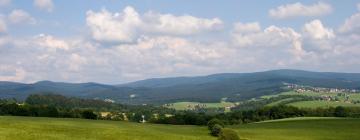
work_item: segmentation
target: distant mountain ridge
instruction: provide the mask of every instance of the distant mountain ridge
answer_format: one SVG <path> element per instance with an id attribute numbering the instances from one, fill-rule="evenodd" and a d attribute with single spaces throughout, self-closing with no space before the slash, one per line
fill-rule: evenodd
<path id="1" fill-rule="evenodd" d="M 247 73 L 230 73 L 216 74 L 205 76 L 184 77 L 162 78 L 149 79 L 118 85 L 110 85 L 95 83 L 67 83 L 61 82 L 41 81 L 31 84 L 27 84 L 12 82 L 0 82 L 0 98 L 12 98 L 23 99 L 31 94 L 48 93 L 53 93 L 68 96 L 73 96 L 85 98 L 112 99 L 118 102 L 132 104 L 157 104 L 180 101 L 216 102 L 224 97 L 228 97 L 230 101 L 235 101 L 248 99 L 277 93 L 283 90 L 284 83 L 290 83 L 313 86 L 326 87 L 356 89 L 360 90 L 360 73 L 345 73 L 323 72 L 315 72 L 307 71 L 282 69 L 284 70 L 274 70 L 261 72 Z"/>

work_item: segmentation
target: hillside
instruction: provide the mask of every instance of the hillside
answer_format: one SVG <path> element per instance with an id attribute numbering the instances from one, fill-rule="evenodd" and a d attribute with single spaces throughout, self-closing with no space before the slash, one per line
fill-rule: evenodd
<path id="1" fill-rule="evenodd" d="M 6 117 L 0 116 L 0 140 L 31 140 L 33 139 L 40 140 L 113 140 L 121 139 L 122 140 L 170 140 L 209 140 L 216 139 L 208 135 L 207 127 L 189 126 L 163 125 L 134 123 L 115 121 L 100 121 L 80 119 L 66 119 L 19 117 Z"/>
<path id="2" fill-rule="evenodd" d="M 238 133 L 241 138 L 245 138 L 251 140 L 326 140 L 349 140 L 358 139 L 360 136 L 358 132 L 357 132 L 360 127 L 360 119 L 356 119 L 324 118 L 318 118 L 298 118 L 277 120 L 273 121 L 256 123 L 244 125 L 234 126 L 232 128 L 237 130 Z"/>
<path id="3" fill-rule="evenodd" d="M 270 95 L 282 92 L 284 83 L 290 83 L 303 85 L 352 89 L 360 89 L 360 74 L 356 73 L 340 73 L 318 72 L 314 72 L 295 70 L 275 70 L 271 71 L 250 73 L 236 73 L 216 74 L 207 76 L 164 78 L 150 79 L 119 85 L 109 85 L 94 83 L 63 83 L 47 81 L 43 81 L 32 84 L 28 84 L 9 82 L 0 82 L 0 98 L 12 98 L 23 99 L 31 94 L 47 92 L 61 94 L 67 96 L 73 96 L 86 98 L 111 99 L 121 103 L 136 104 L 158 104 L 169 103 L 179 101 L 210 102 L 219 102 L 221 98 L 228 97 L 228 101 L 235 101 L 244 100 L 265 95 Z"/>
<path id="4" fill-rule="evenodd" d="M 22 117 L 8 117 L 0 116 L 0 140 L 25 140 L 29 139 L 46 140 L 96 140 L 94 139 L 109 140 L 117 139 L 126 140 L 135 140 L 137 139 L 146 140 L 215 140 L 216 138 L 209 135 L 206 127 L 192 126 L 166 125 L 132 123 L 115 121 L 104 121 L 77 119 L 42 118 Z M 243 139 L 254 140 L 286 140 L 290 139 L 295 140 L 319 140 L 358 139 L 360 135 L 357 131 L 360 129 L 360 119 L 340 118 L 297 118 L 293 119 L 287 119 L 248 124 L 229 126 L 237 131 L 238 135 Z"/>

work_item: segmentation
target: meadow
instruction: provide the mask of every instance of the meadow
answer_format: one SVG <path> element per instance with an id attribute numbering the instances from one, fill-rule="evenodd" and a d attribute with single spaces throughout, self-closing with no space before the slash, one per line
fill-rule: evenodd
<path id="1" fill-rule="evenodd" d="M 244 125 L 232 126 L 232 128 L 236 130 L 242 139 L 255 140 L 341 140 L 354 140 L 360 138 L 360 134 L 358 131 L 360 128 L 360 119 L 338 118 L 323 118 L 311 117 L 309 118 L 301 118 L 287 119 L 267 121 L 263 122 L 255 123 Z"/>
<path id="2" fill-rule="evenodd" d="M 173 140 L 216 140 L 216 138 L 208 135 L 208 131 L 206 127 L 196 126 L 163 125 L 153 124 L 145 124 L 114 121 L 75 119 L 43 118 L 23 117 L 14 117 L 2 116 L 0 119 L 0 139 L 3 140 L 87 140 Z M 237 131 L 241 139 L 254 140 L 336 140 L 340 139 L 345 140 L 352 140 L 360 138 L 358 131 L 360 128 L 360 119 L 342 118 L 322 118 L 313 117 L 309 118 L 298 118 L 275 120 L 241 125 L 227 126 Z"/>
<path id="3" fill-rule="evenodd" d="M 300 93 L 293 91 L 289 91 L 287 92 L 283 92 L 275 95 L 261 96 L 260 99 L 269 99 L 274 97 L 283 96 L 281 95 L 291 96 L 288 98 L 282 99 L 268 104 L 265 106 L 273 106 L 278 105 L 284 102 L 289 102 L 285 104 L 301 108 L 324 108 L 341 106 L 348 107 L 360 107 L 360 103 L 356 104 L 348 102 L 346 102 L 345 96 L 341 96 L 337 95 L 340 93 L 320 92 L 321 93 L 308 91 Z M 328 96 L 332 98 L 336 98 L 339 100 L 337 101 L 332 100 L 330 101 L 319 100 L 307 101 L 291 101 L 295 98 L 290 97 L 292 96 L 296 96 L 299 95 L 313 97 L 317 97 Z M 349 101 L 360 101 L 360 94 L 358 93 L 349 93 L 345 95 L 349 95 Z"/>
<path id="4" fill-rule="evenodd" d="M 0 140 L 211 140 L 216 138 L 210 136 L 206 127 L 192 126 L 161 125 L 153 124 L 145 124 L 116 121 L 89 120 L 79 119 L 44 118 L 22 117 L 0 117 Z"/>
<path id="5" fill-rule="evenodd" d="M 177 102 L 175 103 L 174 103 L 170 106 L 167 107 L 172 108 L 173 108 L 177 110 L 186 110 L 194 107 L 195 106 L 200 104 L 201 105 L 205 105 L 204 109 L 205 108 L 222 108 L 232 106 L 234 106 L 234 103 L 228 102 L 211 103 L 207 103 L 191 102 Z"/>

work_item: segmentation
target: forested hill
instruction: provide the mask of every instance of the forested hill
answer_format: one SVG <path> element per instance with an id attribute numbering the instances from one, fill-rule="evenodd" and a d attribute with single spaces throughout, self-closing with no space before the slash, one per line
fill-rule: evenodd
<path id="1" fill-rule="evenodd" d="M 28 84 L 9 82 L 0 82 L 0 98 L 11 98 L 24 99 L 31 94 L 46 93 L 52 93 L 61 94 L 67 96 L 72 96 L 88 98 L 111 99 L 120 103 L 139 104 L 158 104 L 177 101 L 188 101 L 211 102 L 218 101 L 222 98 L 226 97 L 230 100 L 242 100 L 265 95 L 278 93 L 283 90 L 284 83 L 289 83 L 312 86 L 354 89 L 360 89 L 360 73 L 342 73 L 320 72 L 315 72 L 296 70 L 274 70 L 272 71 L 250 73 L 235 73 L 217 74 L 205 76 L 165 78 L 150 79 L 119 85 L 109 85 L 94 83 L 63 83 L 47 81 L 43 81 L 32 84 Z"/>

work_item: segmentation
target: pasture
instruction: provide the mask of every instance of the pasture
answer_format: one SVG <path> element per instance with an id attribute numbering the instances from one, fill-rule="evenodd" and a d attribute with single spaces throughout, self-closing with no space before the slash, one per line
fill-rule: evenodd
<path id="1" fill-rule="evenodd" d="M 236 130 L 242 139 L 255 140 L 341 140 L 354 140 L 360 138 L 360 134 L 358 131 L 360 128 L 360 119 L 340 118 L 323 118 L 312 117 L 308 118 L 299 118 L 268 121 L 257 123 L 248 124 L 244 125 L 232 126 L 232 128 Z"/>
<path id="2" fill-rule="evenodd" d="M 165 125 L 155 124 L 147 124 L 113 121 L 91 120 L 77 119 L 47 118 L 19 117 L 0 116 L 0 139 L 3 140 L 87 140 L 173 140 L 217 140 L 209 135 L 206 127 L 194 126 Z M 307 118 L 295 118 L 278 120 L 274 120 L 248 124 L 228 126 L 238 132 L 241 139 L 254 140 L 327 140 L 336 140 L 340 139 L 347 140 L 352 140 L 360 138 L 358 131 L 360 128 L 360 119 L 342 118 L 332 118 L 311 117 Z"/>
<path id="3" fill-rule="evenodd" d="M 216 138 L 210 136 L 206 127 L 192 126 L 161 125 L 153 124 L 145 124 L 115 121 L 90 120 L 80 119 L 45 118 L 21 117 L 8 117 L 0 116 L 0 140 L 211 140 Z"/>
<path id="4" fill-rule="evenodd" d="M 194 108 L 196 106 L 200 106 L 202 108 L 222 108 L 234 106 L 234 103 L 228 102 L 211 103 L 207 103 L 191 102 L 175 102 L 177 103 L 168 104 L 170 105 L 165 107 L 173 108 L 177 110 L 190 110 Z"/>

